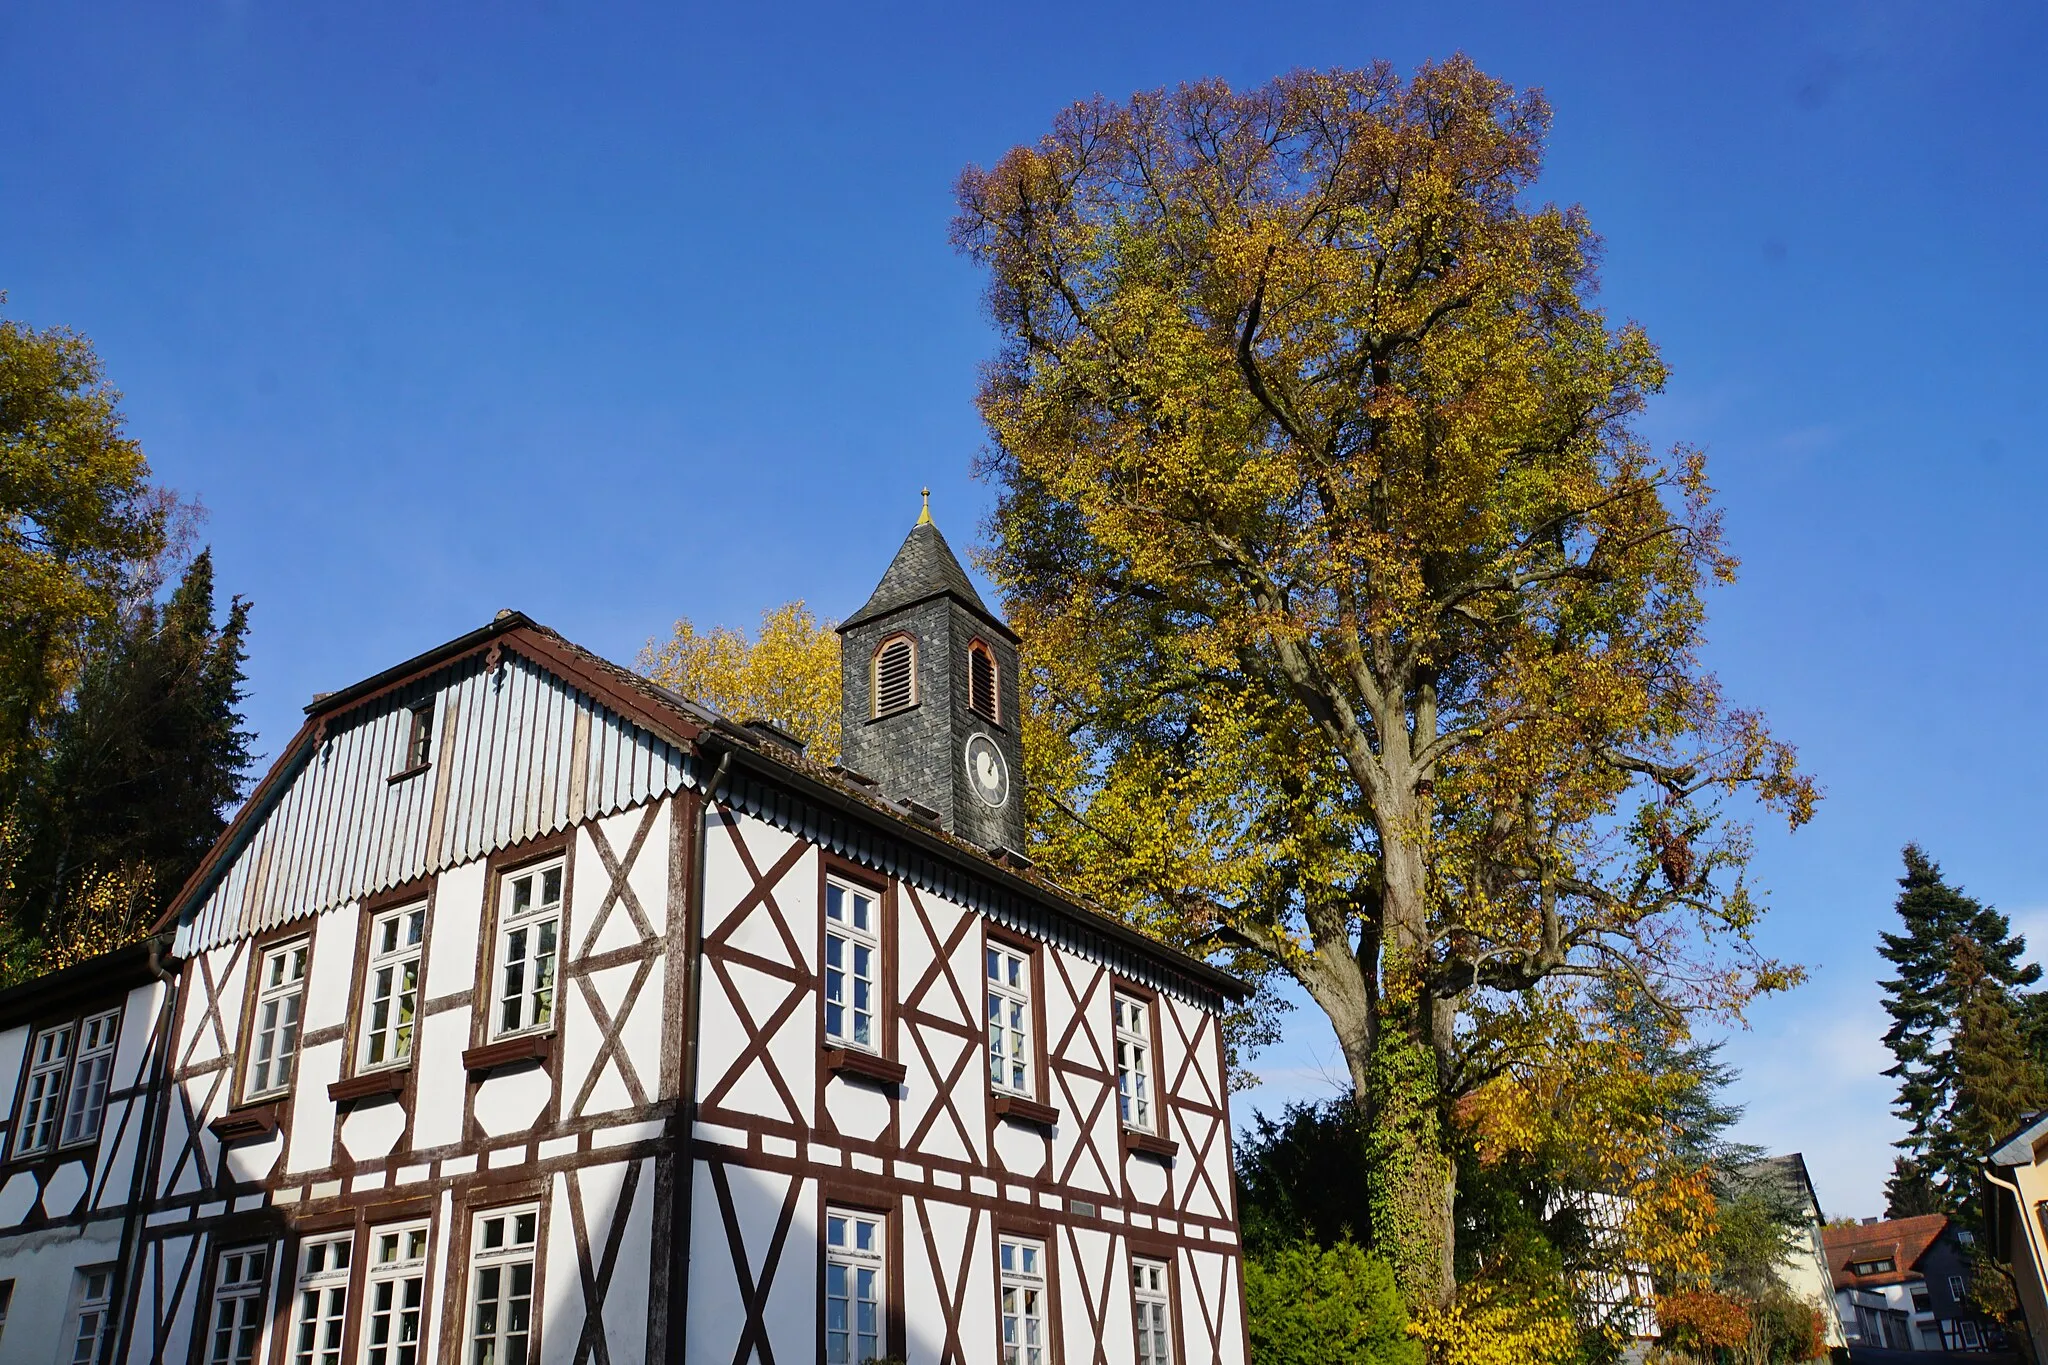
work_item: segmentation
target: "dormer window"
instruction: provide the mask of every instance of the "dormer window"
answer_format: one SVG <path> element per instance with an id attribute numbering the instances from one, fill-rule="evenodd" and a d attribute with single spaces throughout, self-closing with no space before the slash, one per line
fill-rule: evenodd
<path id="1" fill-rule="evenodd" d="M 968 659 L 969 706 L 971 710 L 994 723 L 1000 723 L 999 696 L 999 675 L 993 651 L 982 641 L 976 640 L 969 646 Z"/>
<path id="2" fill-rule="evenodd" d="M 411 707 L 410 724 L 404 766 L 405 770 L 417 770 L 427 766 L 431 756 L 431 732 L 435 705 L 431 699 Z"/>
<path id="3" fill-rule="evenodd" d="M 876 718 L 907 709 L 916 703 L 916 645 L 913 636 L 897 635 L 885 640 L 878 648 L 874 656 L 872 685 L 873 713 Z"/>

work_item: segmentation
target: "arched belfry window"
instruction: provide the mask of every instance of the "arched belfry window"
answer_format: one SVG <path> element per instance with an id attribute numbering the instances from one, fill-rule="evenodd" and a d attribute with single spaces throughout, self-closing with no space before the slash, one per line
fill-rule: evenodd
<path id="1" fill-rule="evenodd" d="M 977 640 L 970 645 L 968 653 L 969 673 L 969 708 L 993 722 L 1000 723 L 999 673 L 994 653 L 983 641 Z"/>
<path id="2" fill-rule="evenodd" d="M 913 636 L 898 635 L 881 642 L 873 658 L 872 695 L 874 716 L 879 717 L 908 708 L 916 703 L 916 645 Z"/>

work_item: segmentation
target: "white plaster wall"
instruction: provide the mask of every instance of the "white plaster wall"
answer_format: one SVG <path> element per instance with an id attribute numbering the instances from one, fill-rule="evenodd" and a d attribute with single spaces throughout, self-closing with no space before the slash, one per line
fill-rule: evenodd
<path id="1" fill-rule="evenodd" d="M 55 1229 L 0 1240 L 0 1279 L 13 1278 L 15 1285 L 4 1333 L 0 1333 L 0 1360 L 30 1362 L 69 1361 L 69 1321 L 76 1270 L 87 1265 L 108 1265 L 119 1259 L 119 1225 L 103 1221 L 82 1229 Z"/>
<path id="2" fill-rule="evenodd" d="M 480 946 L 481 917 L 487 870 L 486 862 L 478 860 L 440 872 L 436 882 L 423 993 L 428 1000 L 468 990 L 473 987 Z"/>
<path id="3" fill-rule="evenodd" d="M 707 1163 L 694 1163 L 695 1177 L 686 1360 L 734 1361 L 746 1316 L 716 1191 Z M 815 1358 L 818 1315 L 818 1259 L 820 1206 L 816 1181 L 805 1179 L 798 1190 L 796 1210 L 773 1273 L 765 1319 L 772 1357 L 778 1361 L 800 1361 Z M 750 1276 L 761 1281 L 783 1204 L 795 1177 L 734 1166 L 725 1169 Z"/>
<path id="4" fill-rule="evenodd" d="M 452 1145 L 463 1138 L 462 1125 L 467 1079 L 460 1057 L 470 1040 L 470 1009 L 462 1007 L 427 1016 L 420 1026 L 415 1046 L 414 1146 L 420 1150 Z"/>

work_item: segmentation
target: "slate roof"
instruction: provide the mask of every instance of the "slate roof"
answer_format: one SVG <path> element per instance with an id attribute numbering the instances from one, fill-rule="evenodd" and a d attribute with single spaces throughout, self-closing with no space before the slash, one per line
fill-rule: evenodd
<path id="1" fill-rule="evenodd" d="M 1925 1278 L 1917 1268 L 1920 1260 L 1949 1227 L 1949 1219 L 1940 1213 L 1862 1224 L 1824 1229 L 1823 1242 L 1831 1275 L 1837 1288 L 1873 1288 Z M 1889 1259 L 1895 1264 L 1892 1271 L 1869 1275 L 1856 1275 L 1851 1269 L 1852 1264 Z"/>
<path id="2" fill-rule="evenodd" d="M 2030 1164 L 2036 1160 L 2035 1147 L 2048 1138 L 2048 1110 L 2032 1116 L 2016 1131 L 1995 1145 L 1990 1160 L 1995 1164 L 2006 1167 Z"/>
<path id="3" fill-rule="evenodd" d="M 1800 1152 L 1774 1156 L 1768 1156 L 1738 1168 L 1738 1174 L 1747 1180 L 1772 1183 L 1794 1203 L 1817 1219 L 1822 1217 L 1816 1193 L 1813 1188 L 1809 1171 Z"/>
<path id="4" fill-rule="evenodd" d="M 841 633 L 893 612 L 943 595 L 954 599 L 1013 640 L 1017 638 L 1004 621 L 986 606 L 934 522 L 920 520 L 912 529 L 866 603 L 837 627 Z"/>

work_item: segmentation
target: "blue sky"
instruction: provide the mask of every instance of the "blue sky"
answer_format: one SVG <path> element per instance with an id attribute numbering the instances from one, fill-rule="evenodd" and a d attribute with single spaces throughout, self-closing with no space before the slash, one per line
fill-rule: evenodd
<path id="1" fill-rule="evenodd" d="M 1818 821 L 1795 837 L 1762 831 L 1755 873 L 1774 899 L 1766 946 L 1815 968 L 1811 986 L 1762 1006 L 1732 1043 L 1751 1140 L 1807 1154 L 1829 1213 L 1877 1214 L 1891 1141 L 1873 941 L 1888 920 L 1899 845 L 1912 838 L 2048 945 L 2042 601 L 2043 365 L 2048 359 L 2048 120 L 2040 113 L 2048 8 L 2004 3 L 970 6 L 268 5 L 13 4 L 0 11 L 0 284 L 14 318 L 92 335 L 161 478 L 204 501 L 223 586 L 255 598 L 251 715 L 267 751 L 282 745 L 304 702 L 516 606 L 622 661 L 678 614 L 738 625 L 795 596 L 834 616 L 858 606 L 914 516 L 922 484 L 956 547 L 975 542 L 991 491 L 973 480 L 975 367 L 992 348 L 973 271 L 945 243 L 954 175 L 1038 134 L 1064 102 L 1213 75 L 1250 84 L 1292 67 L 1420 61 L 1463 49 L 1496 76 L 1547 91 L 1557 114 L 1544 193 L 1583 204 L 1608 240 L 1605 302 L 1649 327 L 1675 369 L 1646 433 L 1708 447 L 1744 578 L 1712 599 L 1713 661 L 1736 700 L 1765 709 L 1829 790 Z M 1297 1012 L 1255 1102 L 1324 1092 L 1342 1069 L 1316 1015 Z"/>

